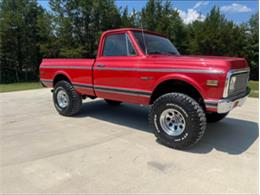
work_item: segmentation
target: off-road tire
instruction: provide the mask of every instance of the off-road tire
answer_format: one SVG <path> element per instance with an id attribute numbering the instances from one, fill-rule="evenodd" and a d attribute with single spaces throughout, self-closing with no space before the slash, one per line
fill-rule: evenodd
<path id="1" fill-rule="evenodd" d="M 154 133 L 160 143 L 169 147 L 177 149 L 183 149 L 196 143 L 202 138 L 205 132 L 206 126 L 206 117 L 204 112 L 202 108 L 195 100 L 188 96 L 184 94 L 180 93 L 170 93 L 163 95 L 156 100 L 152 106 L 149 115 L 149 121 L 150 125 L 154 128 Z M 171 136 L 166 133 L 162 128 L 160 121 L 160 117 L 163 111 L 168 109 L 174 109 L 182 114 L 186 124 L 184 131 L 180 135 L 176 136 Z"/>
<path id="2" fill-rule="evenodd" d="M 223 119 L 227 116 L 229 112 L 220 114 L 215 112 L 211 112 L 213 113 L 208 113 L 206 114 L 207 122 L 211 123 L 218 122 Z"/>
<path id="3" fill-rule="evenodd" d="M 77 93 L 71 84 L 67 81 L 61 80 L 63 81 L 60 81 L 55 85 L 53 93 L 53 101 L 56 109 L 59 113 L 60 114 L 64 116 L 71 116 L 77 114 L 80 110 L 81 109 L 82 101 L 81 95 Z M 62 108 L 58 105 L 57 100 L 57 95 L 60 90 L 64 90 L 68 96 L 68 106 L 64 108 Z"/>
<path id="4" fill-rule="evenodd" d="M 110 105 L 113 106 L 117 106 L 121 104 L 123 102 L 111 100 L 105 99 L 105 102 Z"/>

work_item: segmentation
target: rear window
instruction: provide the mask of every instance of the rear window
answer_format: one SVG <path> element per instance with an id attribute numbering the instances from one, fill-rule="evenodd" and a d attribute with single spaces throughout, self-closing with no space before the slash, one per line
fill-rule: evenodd
<path id="1" fill-rule="evenodd" d="M 105 40 L 103 52 L 103 56 L 135 56 L 136 54 L 135 50 L 127 34 L 115 34 L 107 37 Z"/>

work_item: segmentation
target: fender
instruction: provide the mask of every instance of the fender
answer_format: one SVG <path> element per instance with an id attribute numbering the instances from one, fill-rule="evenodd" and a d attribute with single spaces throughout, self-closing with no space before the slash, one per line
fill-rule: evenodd
<path id="1" fill-rule="evenodd" d="M 186 82 L 188 84 L 189 84 L 195 88 L 200 94 L 203 98 L 204 99 L 206 98 L 206 94 L 202 87 L 197 82 L 197 81 L 190 77 L 183 74 L 175 73 L 171 74 L 169 74 L 164 76 L 157 80 L 155 85 L 153 89 L 152 90 L 153 93 L 154 91 L 159 85 L 165 81 L 172 80 L 178 80 Z"/>
<path id="2" fill-rule="evenodd" d="M 58 72 L 57 70 L 52 78 L 52 81 L 54 81 L 55 77 L 58 75 L 62 75 L 66 76 L 69 80 L 71 83 L 72 81 L 72 80 L 68 73 L 67 72 L 62 70 L 58 70 Z"/>

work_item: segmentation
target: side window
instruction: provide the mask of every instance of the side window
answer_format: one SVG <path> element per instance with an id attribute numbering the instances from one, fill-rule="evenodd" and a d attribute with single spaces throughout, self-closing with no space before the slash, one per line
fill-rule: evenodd
<path id="1" fill-rule="evenodd" d="M 128 34 L 114 34 L 116 35 L 112 35 L 108 36 L 105 40 L 103 52 L 103 56 L 135 56 L 136 54 L 136 53 L 132 44 L 127 35 Z"/>

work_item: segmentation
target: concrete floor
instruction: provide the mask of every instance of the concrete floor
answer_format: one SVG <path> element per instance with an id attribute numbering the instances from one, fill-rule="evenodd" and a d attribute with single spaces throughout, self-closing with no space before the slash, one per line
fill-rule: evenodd
<path id="1" fill-rule="evenodd" d="M 33 90 L 0 94 L 0 128 L 1 159 L 0 164 L 0 192 L 5 193 L 75 193 L 79 192 L 88 193 L 123 193 L 158 193 L 162 192 L 175 193 L 258 193 L 258 99 L 249 98 L 244 106 L 236 109 L 225 119 L 221 122 L 208 125 L 206 133 L 201 142 L 188 151 L 181 151 L 170 149 L 157 143 L 147 121 L 148 108 L 134 105 L 123 104 L 115 108 L 108 106 L 101 100 L 86 102 L 80 114 L 75 117 L 63 117 L 57 114 L 52 103 L 52 97 L 49 89 Z"/>

